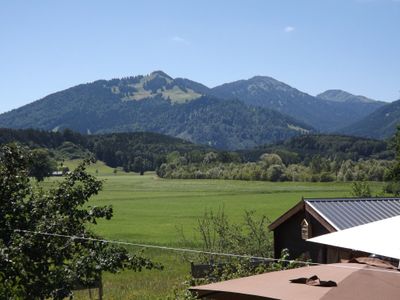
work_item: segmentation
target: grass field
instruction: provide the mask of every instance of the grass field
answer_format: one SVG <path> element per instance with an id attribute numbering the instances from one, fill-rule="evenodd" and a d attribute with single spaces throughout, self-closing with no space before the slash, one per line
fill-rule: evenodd
<path id="1" fill-rule="evenodd" d="M 303 197 L 341 197 L 350 196 L 351 183 L 301 183 L 287 182 L 283 183 L 211 180 L 166 180 L 158 178 L 154 173 L 146 173 L 143 177 L 136 174 L 124 174 L 120 171 L 114 176 L 113 169 L 100 165 L 91 167 L 90 171 L 95 172 L 96 168 L 100 178 L 105 180 L 103 191 L 91 201 L 90 205 L 112 205 L 114 210 L 114 218 L 109 221 L 101 221 L 95 228 L 96 232 L 109 239 L 168 246 L 182 246 L 177 228 L 182 228 L 188 237 L 194 236 L 197 219 L 203 215 L 206 208 L 216 210 L 223 207 L 226 213 L 232 221 L 238 221 L 242 218 L 244 210 L 255 210 L 259 215 L 264 214 L 273 220 L 298 202 Z M 117 275 L 105 273 L 104 280 L 105 299 L 165 299 L 165 295 L 172 290 L 173 286 L 182 282 L 189 271 L 189 264 L 182 259 L 182 255 L 168 251 L 154 250 L 144 250 L 143 254 L 161 263 L 166 267 L 164 271 L 146 271 L 139 273 L 125 271 Z M 371 183 L 372 192 L 377 193 L 382 190 L 382 183 Z M 76 299 L 85 299 L 87 292 L 79 292 Z"/>

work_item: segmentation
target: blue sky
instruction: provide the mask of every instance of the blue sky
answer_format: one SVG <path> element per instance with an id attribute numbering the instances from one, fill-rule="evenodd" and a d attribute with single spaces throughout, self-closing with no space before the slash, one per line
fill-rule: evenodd
<path id="1" fill-rule="evenodd" d="M 162 70 L 174 77 L 186 77 L 212 87 L 227 82 L 259 75 L 271 76 L 310 94 L 314 95 L 327 89 L 338 88 L 384 101 L 391 101 L 400 99 L 400 0 L 307 0 L 185 1 L 99 1 L 33 1 L 3 0 L 0 5 L 0 112 L 7 111 L 38 99 L 46 95 L 75 85 L 100 79 L 108 79 L 149 73 L 154 70 Z"/>

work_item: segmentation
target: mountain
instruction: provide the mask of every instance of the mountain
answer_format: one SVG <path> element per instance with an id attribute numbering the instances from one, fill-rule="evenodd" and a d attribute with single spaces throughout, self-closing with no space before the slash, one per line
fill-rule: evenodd
<path id="1" fill-rule="evenodd" d="M 208 93 L 209 89 L 203 85 L 186 79 L 174 79 L 163 72 L 157 71 L 145 76 L 138 76 L 119 79 L 101 80 L 86 84 L 82 84 L 50 95 L 17 109 L 0 115 L 0 127 L 19 128 L 35 128 L 55 131 L 67 128 L 83 133 L 102 133 L 148 131 L 161 133 L 182 138 L 197 143 L 209 145 L 221 149 L 240 149 L 273 142 L 303 133 L 311 131 L 312 127 L 302 122 L 271 109 L 250 107 L 237 100 L 225 100 L 203 95 Z"/>
<path id="2" fill-rule="evenodd" d="M 317 98 L 326 100 L 331 101 L 340 102 L 344 102 L 369 103 L 374 104 L 378 106 L 382 106 L 386 103 L 383 102 L 371 99 L 364 96 L 358 95 L 354 95 L 345 91 L 337 89 L 331 89 L 333 90 L 328 90 L 316 96 Z"/>
<path id="3" fill-rule="evenodd" d="M 211 92 L 214 96 L 227 99 L 232 98 L 236 98 L 249 105 L 269 108 L 277 110 L 282 113 L 286 114 L 306 123 L 323 132 L 332 132 L 344 126 L 350 125 L 353 122 L 361 119 L 384 104 L 382 102 L 372 101 L 328 101 L 309 95 L 271 77 L 260 76 L 256 76 L 247 80 L 241 80 L 221 85 L 212 89 Z"/>
<path id="4" fill-rule="evenodd" d="M 161 97 L 173 103 L 182 103 L 196 99 L 207 93 L 209 89 L 205 86 L 199 83 L 186 79 L 180 78 L 174 79 L 162 71 L 155 71 L 146 76 L 142 76 L 130 77 L 122 79 L 116 79 L 109 81 L 103 81 L 105 88 L 109 88 L 111 92 L 119 96 L 123 101 L 136 100 L 142 100 L 157 97 L 155 96 Z"/>
<path id="5" fill-rule="evenodd" d="M 397 127 L 400 123 L 400 99 L 399 99 L 380 108 L 375 111 L 361 120 L 339 130 L 339 132 L 348 134 L 358 136 L 381 139 L 390 138 L 395 132 Z"/>

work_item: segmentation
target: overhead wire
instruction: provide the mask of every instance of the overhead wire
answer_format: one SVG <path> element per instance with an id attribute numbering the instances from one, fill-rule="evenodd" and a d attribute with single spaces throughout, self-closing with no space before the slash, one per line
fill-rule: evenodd
<path id="1" fill-rule="evenodd" d="M 225 253 L 209 251 L 194 249 L 173 247 L 157 245 L 150 244 L 136 243 L 125 241 L 102 239 L 95 238 L 82 236 L 69 235 L 36 231 L 17 229 L 13 231 L 18 232 L 40 235 L 67 238 L 74 240 L 82 240 L 122 245 L 139 247 L 144 248 L 156 249 L 173 251 L 178 252 L 183 252 L 197 254 L 203 254 L 217 256 L 222 256 L 236 258 L 251 259 L 258 260 L 262 260 L 270 262 L 275 262 L 279 261 L 281 262 L 296 263 L 308 265 L 319 265 L 318 263 L 306 262 L 307 261 L 289 260 L 283 259 L 269 258 L 257 256 L 236 254 L 230 253 Z"/>
<path id="2" fill-rule="evenodd" d="M 225 253 L 201 250 L 195 249 L 164 246 L 150 244 L 136 243 L 125 241 L 103 239 L 81 236 L 69 235 L 36 231 L 17 229 L 13 230 L 17 232 L 33 234 L 38 235 L 67 238 L 73 240 L 83 240 L 97 242 L 130 246 L 153 249 L 166 250 L 170 251 L 190 253 L 197 254 L 202 254 L 214 256 L 237 258 L 248 259 L 260 260 L 268 262 L 279 262 L 294 263 L 303 264 L 306 266 L 314 265 L 316 266 L 322 264 L 306 261 L 294 260 L 290 260 L 279 258 L 270 258 L 257 256 L 236 254 L 232 253 Z M 332 264 L 324 264 L 324 266 L 339 268 L 352 269 L 356 269 L 364 271 L 369 271 L 394 273 L 395 274 L 400 275 L 400 271 L 396 270 L 380 269 L 376 268 L 372 269 L 373 268 L 359 268 L 351 266 L 346 265 Z"/>

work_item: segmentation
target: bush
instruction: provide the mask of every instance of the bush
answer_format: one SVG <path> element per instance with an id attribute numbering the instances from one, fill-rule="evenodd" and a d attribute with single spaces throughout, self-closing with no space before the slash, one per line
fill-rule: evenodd
<path id="1" fill-rule="evenodd" d="M 320 181 L 323 182 L 330 182 L 335 181 L 335 179 L 333 175 L 327 172 L 325 172 L 321 174 L 320 177 Z"/>
<path id="2" fill-rule="evenodd" d="M 285 174 L 285 168 L 281 165 L 271 165 L 267 170 L 267 176 L 269 180 L 274 182 L 279 181 L 283 181 L 286 179 Z"/>
<path id="3" fill-rule="evenodd" d="M 360 182 L 354 182 L 352 185 L 352 191 L 351 193 L 353 197 L 357 197 L 366 198 L 371 197 L 371 191 L 369 186 L 367 182 L 366 181 L 362 181 Z"/>
<path id="4" fill-rule="evenodd" d="M 384 191 L 387 193 L 392 194 L 397 197 L 398 196 L 400 196 L 400 182 L 390 182 L 385 186 Z"/>

